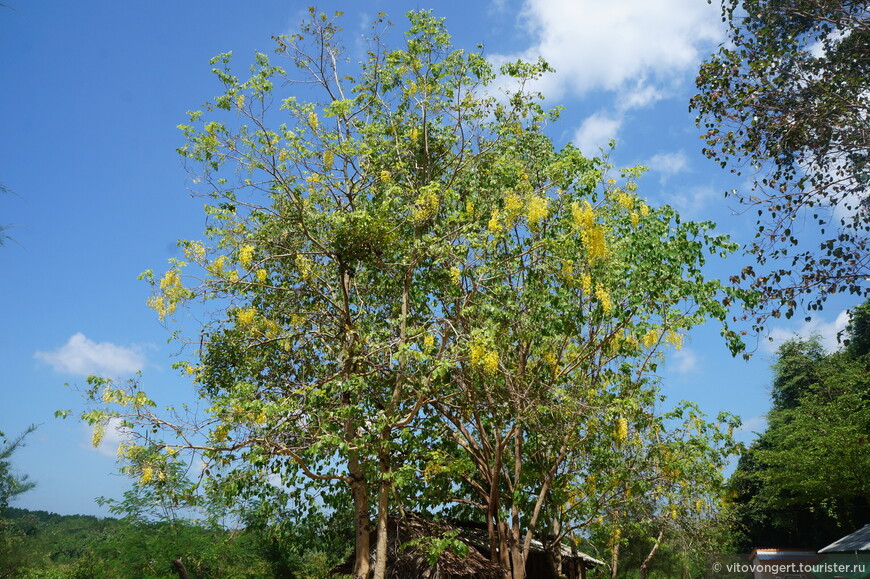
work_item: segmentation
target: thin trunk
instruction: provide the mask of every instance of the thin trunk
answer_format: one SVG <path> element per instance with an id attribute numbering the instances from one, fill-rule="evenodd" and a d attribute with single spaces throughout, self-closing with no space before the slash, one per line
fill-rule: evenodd
<path id="1" fill-rule="evenodd" d="M 560 522 L 556 516 L 552 520 L 551 533 L 553 538 L 548 547 L 547 552 L 552 571 L 555 577 L 562 577 L 562 553 L 560 535 L 561 537 L 561 527 Z"/>
<path id="2" fill-rule="evenodd" d="M 379 486 L 377 534 L 374 575 L 373 579 L 384 579 L 386 575 L 388 538 L 388 519 L 389 497 L 391 486 L 389 477 L 390 467 L 389 456 L 382 450 L 380 457 L 381 480 Z M 388 435 L 389 430 L 385 429 Z"/>
<path id="3" fill-rule="evenodd" d="M 659 547 L 661 540 L 663 536 L 664 529 L 661 529 L 657 537 L 653 547 L 643 562 L 640 567 L 640 579 L 646 579 L 649 565 L 656 552 Z"/>
<path id="4" fill-rule="evenodd" d="M 620 546 L 620 542 L 616 541 L 613 546 L 611 562 L 611 579 L 617 579 L 618 569 L 618 565 Z"/>
<path id="5" fill-rule="evenodd" d="M 367 493 L 367 485 L 362 471 L 359 464 L 358 453 L 353 451 L 349 459 L 349 468 L 351 479 L 350 485 L 354 508 L 355 550 L 354 579 L 369 579 L 371 570 L 370 561 L 370 516 Z"/>
<path id="6" fill-rule="evenodd" d="M 512 569 L 512 575 L 513 579 L 525 579 L 525 561 L 520 543 L 520 524 L 519 511 L 517 505 L 512 503 L 512 520 L 510 542 L 510 546 Z"/>
<path id="7" fill-rule="evenodd" d="M 498 547 L 498 553 L 499 555 L 498 562 L 504 571 L 504 579 L 512 579 L 509 550 L 509 543 L 508 539 L 509 533 L 507 522 L 499 520 L 498 523 L 498 536 L 499 540 Z"/>

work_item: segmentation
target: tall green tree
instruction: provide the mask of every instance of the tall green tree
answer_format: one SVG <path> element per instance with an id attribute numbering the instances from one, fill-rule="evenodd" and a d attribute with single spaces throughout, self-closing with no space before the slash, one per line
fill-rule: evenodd
<path id="1" fill-rule="evenodd" d="M 870 450 L 870 368 L 867 354 L 848 346 L 833 354 L 824 354 L 818 339 L 790 341 L 780 347 L 772 389 L 773 407 L 768 416 L 768 428 L 751 446 L 742 458 L 731 480 L 739 547 L 748 548 L 764 543 L 787 547 L 809 547 L 826 544 L 862 524 L 870 512 Z M 868 304 L 863 304 L 849 329 L 849 344 L 860 345 L 866 340 L 866 328 L 856 322 L 864 319 Z"/>
<path id="2" fill-rule="evenodd" d="M 866 296 L 870 258 L 867 246 L 867 189 L 870 178 L 870 140 L 866 127 L 870 108 L 870 5 L 865 1 L 837 0 L 722 0 L 722 15 L 729 28 L 726 42 L 701 67 L 696 83 L 700 93 L 692 99 L 691 106 L 698 114 L 698 125 L 704 129 L 707 156 L 739 175 L 747 175 L 753 184 L 750 190 L 730 192 L 757 216 L 757 236 L 748 248 L 763 267 L 757 272 L 750 267 L 743 270 L 741 283 L 763 291 L 764 300 L 748 314 L 761 326 L 769 315 L 792 314 L 802 299 L 810 309 L 820 309 L 829 295 L 845 291 Z"/>
<path id="3" fill-rule="evenodd" d="M 181 242 L 184 253 L 161 278 L 146 274 L 156 290 L 149 304 L 167 321 L 183 303 L 199 303 L 213 312 L 191 341 L 200 346 L 195 359 L 178 365 L 194 379 L 209 417 L 194 423 L 162 415 L 138 384 L 92 379 L 91 398 L 103 406 L 84 415 L 99 430 L 117 416 L 134 436 L 121 452 L 143 484 L 164 481 L 180 450 L 194 450 L 205 460 L 204 474 L 230 493 L 251 497 L 281 487 L 314 491 L 326 502 L 348 500 L 354 509 L 355 577 L 385 576 L 389 509 L 465 504 L 488 523 L 492 557 L 510 577 L 522 578 L 533 534 L 556 492 L 565 493 L 567 466 L 579 464 L 582 445 L 604 430 L 616 437 L 646 410 L 649 380 L 662 349 L 679 344 L 682 332 L 710 318 L 721 321 L 727 342 L 736 350 L 740 340 L 725 324 L 722 285 L 701 275 L 708 255 L 723 256 L 736 246 L 706 223 L 683 222 L 670 207 L 650 208 L 636 193 L 639 167 L 611 177 L 606 159 L 589 159 L 570 145 L 558 151 L 543 132 L 559 112 L 545 110 L 528 83 L 550 70 L 546 63 L 509 63 L 501 71 L 510 87 L 502 98 L 493 97 L 495 73 L 479 53 L 453 49 L 442 21 L 425 12 L 409 12 L 410 27 L 400 48 L 387 49 L 384 18 L 375 20 L 367 59 L 357 67 L 347 64 L 335 19 L 314 12 L 298 34 L 276 39 L 278 57 L 290 63 L 292 75 L 260 53 L 247 81 L 233 75 L 228 54 L 212 61 L 224 91 L 181 127 L 188 143 L 180 149 L 209 203 L 206 239 Z M 312 101 L 278 95 L 285 86 L 295 86 Z M 378 529 L 376 545 L 369 545 L 372 521 Z"/>

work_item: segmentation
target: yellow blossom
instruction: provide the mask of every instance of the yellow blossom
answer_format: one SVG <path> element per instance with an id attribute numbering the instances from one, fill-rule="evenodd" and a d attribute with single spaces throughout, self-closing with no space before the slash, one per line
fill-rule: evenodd
<path id="1" fill-rule="evenodd" d="M 669 331 L 665 336 L 665 342 L 672 346 L 677 350 L 679 350 L 682 348 L 684 337 L 683 335 L 677 332 Z"/>
<path id="2" fill-rule="evenodd" d="M 412 142 L 416 142 L 418 140 L 419 132 L 417 128 L 413 127 L 410 133 L 410 138 Z"/>
<path id="3" fill-rule="evenodd" d="M 633 210 L 630 214 L 631 223 L 634 228 L 638 227 L 639 223 L 639 216 L 637 212 Z"/>
<path id="4" fill-rule="evenodd" d="M 535 196 L 529 200 L 527 208 L 527 221 L 531 227 L 535 227 L 548 216 L 548 199 L 545 197 L 539 197 Z"/>
<path id="5" fill-rule="evenodd" d="M 325 170 L 329 170 L 332 169 L 334 160 L 334 153 L 330 150 L 326 150 L 323 154 L 323 165 Z"/>
<path id="6" fill-rule="evenodd" d="M 383 183 L 390 183 L 392 179 L 392 177 L 391 172 L 387 170 L 382 170 L 380 173 L 380 181 Z"/>
<path id="7" fill-rule="evenodd" d="M 623 444 L 627 440 L 628 430 L 628 422 L 625 417 L 621 417 L 617 419 L 616 430 L 616 439 L 619 444 Z"/>
<path id="8" fill-rule="evenodd" d="M 577 203 L 572 204 L 572 215 L 575 228 L 580 229 L 590 228 L 594 223 L 595 218 L 594 211 L 591 205 L 588 201 L 583 201 L 582 205 Z"/>
<path id="9" fill-rule="evenodd" d="M 507 215 L 516 217 L 522 210 L 523 205 L 521 196 L 514 193 L 509 193 L 505 198 L 504 210 Z"/>
<path id="10" fill-rule="evenodd" d="M 499 211 L 493 211 L 493 212 L 487 226 L 488 231 L 493 234 L 497 234 L 502 231 L 503 227 L 500 221 Z"/>
<path id="11" fill-rule="evenodd" d="M 467 202 L 466 205 L 465 209 L 466 213 L 471 214 L 475 213 L 474 212 L 474 204 L 471 202 Z"/>
<path id="12" fill-rule="evenodd" d="M 472 365 L 478 365 L 486 353 L 485 347 L 481 344 L 470 344 L 470 361 Z"/>
<path id="13" fill-rule="evenodd" d="M 606 289 L 599 285 L 596 288 L 595 293 L 596 297 L 600 303 L 605 313 L 609 315 L 612 310 L 612 305 L 611 298 L 609 294 Z"/>
<path id="14" fill-rule="evenodd" d="M 257 280 L 261 283 L 265 282 L 267 280 L 268 274 L 267 270 L 261 268 L 256 271 L 256 276 Z"/>
<path id="15" fill-rule="evenodd" d="M 493 374 L 498 370 L 499 357 L 496 351 L 487 352 L 482 361 L 482 365 L 485 373 L 489 374 Z"/>
<path id="16" fill-rule="evenodd" d="M 427 333 L 424 337 L 423 342 L 424 348 L 428 350 L 432 348 L 434 346 L 435 340 L 434 336 L 430 333 Z"/>
<path id="17" fill-rule="evenodd" d="M 639 210 L 642 216 L 645 217 L 649 214 L 649 208 L 645 203 L 641 202 L 639 202 Z"/>
<path id="18" fill-rule="evenodd" d="M 154 469 L 150 466 L 143 467 L 141 475 L 139 479 L 139 484 L 146 484 L 150 482 L 154 479 Z"/>
<path id="19" fill-rule="evenodd" d="M 254 246 L 250 244 L 244 244 L 239 250 L 239 262 L 245 267 L 249 267 L 252 261 L 254 252 Z"/>
<path id="20" fill-rule="evenodd" d="M 627 193 L 621 191 L 614 196 L 616 200 L 625 210 L 633 210 L 634 200 L 633 196 Z"/>
<path id="21" fill-rule="evenodd" d="M 581 282 L 584 295 L 592 295 L 592 281 L 590 273 L 584 273 L 581 277 Z"/>
<path id="22" fill-rule="evenodd" d="M 460 270 L 456 267 L 451 267 L 450 272 L 450 276 L 452 283 L 456 285 L 460 285 L 461 281 L 461 274 Z"/>
<path id="23" fill-rule="evenodd" d="M 641 341 L 645 348 L 649 348 L 655 345 L 659 340 L 662 334 L 657 330 L 651 329 L 642 337 Z"/>
<path id="24" fill-rule="evenodd" d="M 253 323 L 256 313 L 256 309 L 252 306 L 246 308 L 238 310 L 236 315 L 239 325 L 244 326 L 249 326 Z"/>
<path id="25" fill-rule="evenodd" d="M 424 222 L 433 217 L 437 214 L 439 205 L 439 199 L 437 193 L 430 189 L 423 191 L 416 201 L 412 213 L 412 218 L 414 222 L 418 224 Z"/>
<path id="26" fill-rule="evenodd" d="M 314 112 L 310 112 L 308 116 L 308 122 L 311 127 L 316 130 L 317 129 L 319 125 L 319 121 L 316 113 Z"/>
<path id="27" fill-rule="evenodd" d="M 312 272 L 312 263 L 305 255 L 301 254 L 297 254 L 295 258 L 295 263 L 298 270 L 302 278 L 306 280 L 311 276 Z"/>
<path id="28" fill-rule="evenodd" d="M 239 109 L 243 109 L 245 105 L 245 96 L 242 92 L 242 94 L 239 94 L 236 98 L 236 104 Z"/>

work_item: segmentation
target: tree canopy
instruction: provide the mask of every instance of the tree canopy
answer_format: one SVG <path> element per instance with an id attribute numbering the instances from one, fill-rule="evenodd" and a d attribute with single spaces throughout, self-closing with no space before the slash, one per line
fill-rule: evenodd
<path id="1" fill-rule="evenodd" d="M 870 302 L 858 308 L 848 331 L 848 344 L 837 353 L 825 354 L 817 338 L 793 340 L 782 345 L 775 365 L 772 392 L 773 407 L 768 416 L 768 427 L 742 457 L 731 481 L 739 542 L 744 550 L 764 544 L 775 544 L 780 547 L 820 548 L 863 524 L 870 512 L 870 454 L 866 451 L 870 432 L 870 377 L 867 353 L 853 346 L 867 342 L 867 328 L 862 322 L 870 309 Z"/>
<path id="2" fill-rule="evenodd" d="M 723 336 L 734 352 L 742 347 L 738 335 L 727 327 L 723 284 L 702 274 L 707 260 L 736 250 L 734 242 L 713 232 L 711 223 L 684 222 L 670 206 L 650 207 L 637 192 L 643 167 L 616 169 L 604 158 L 589 158 L 569 144 L 559 150 L 544 133 L 560 111 L 546 109 L 527 85 L 550 70 L 546 63 L 507 63 L 501 70 L 507 92 L 495 90 L 496 73 L 480 53 L 454 49 L 442 21 L 425 12 L 411 12 L 404 44 L 388 48 L 385 18 L 375 19 L 364 62 L 349 64 L 336 18 L 313 12 L 298 34 L 277 38 L 277 62 L 259 53 L 246 81 L 233 74 L 229 53 L 212 60 L 223 91 L 180 127 L 188 141 L 180 150 L 194 175 L 193 183 L 208 203 L 205 239 L 180 242 L 184 253 L 161 278 L 145 272 L 155 291 L 148 303 L 169 323 L 189 304 L 211 312 L 192 338 L 196 355 L 177 366 L 192 379 L 208 411 L 196 420 L 159 411 L 135 379 L 125 384 L 93 377 L 89 396 L 99 407 L 83 415 L 99 431 L 116 418 L 131 431 L 119 452 L 140 484 L 161 485 L 187 450 L 197 452 L 204 476 L 228 496 L 315 496 L 301 508 L 352 506 L 357 577 L 386 575 L 387 517 L 392 510 L 463 516 L 486 524 L 491 559 L 510 577 L 523 578 L 533 536 L 550 527 L 553 548 L 626 502 L 631 493 L 646 493 L 650 519 L 689 509 L 690 480 L 702 504 L 715 492 L 730 445 L 729 418 L 708 424 L 694 411 L 686 433 L 672 432 L 659 415 L 655 371 L 665 348 L 680 348 L 685 331 L 710 319 L 721 321 Z"/>
<path id="3" fill-rule="evenodd" d="M 723 21 L 728 22 L 728 39 L 702 66 L 696 81 L 700 93 L 692 99 L 691 106 L 698 114 L 698 125 L 705 130 L 706 155 L 737 174 L 752 179 L 751 189 L 729 193 L 757 215 L 757 235 L 747 249 L 763 268 L 757 272 L 748 266 L 735 281 L 762 291 L 764 299 L 749 314 L 761 326 L 769 315 L 792 315 L 802 299 L 810 310 L 821 308 L 829 295 L 844 292 L 866 295 L 870 258 L 867 249 L 867 188 L 870 181 L 870 137 L 867 130 L 870 98 L 870 12 L 866 1 L 778 0 L 722 0 Z"/>

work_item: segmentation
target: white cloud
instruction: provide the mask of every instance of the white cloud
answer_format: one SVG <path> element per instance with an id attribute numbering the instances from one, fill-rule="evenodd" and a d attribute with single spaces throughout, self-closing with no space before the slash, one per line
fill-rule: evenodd
<path id="1" fill-rule="evenodd" d="M 690 217 L 699 215 L 708 204 L 721 198 L 723 192 L 708 186 L 698 186 L 665 192 L 665 201 L 678 210 L 682 215 Z"/>
<path id="2" fill-rule="evenodd" d="M 659 153 L 651 157 L 645 164 L 654 172 L 660 173 L 663 180 L 671 176 L 687 170 L 688 168 L 688 159 L 686 155 L 683 151 L 668 153 Z"/>
<path id="3" fill-rule="evenodd" d="M 139 347 L 128 347 L 118 346 L 107 342 L 97 343 L 89 339 L 83 333 L 77 333 L 70 337 L 65 345 L 53 351 L 44 352 L 40 351 L 36 352 L 34 357 L 48 363 L 58 372 L 83 376 L 94 374 L 110 377 L 115 377 L 132 374 L 142 369 L 145 363 L 145 357 Z"/>
<path id="4" fill-rule="evenodd" d="M 595 156 L 600 148 L 607 149 L 607 144 L 610 139 L 614 139 L 622 124 L 623 120 L 621 116 L 613 117 L 602 112 L 598 112 L 584 120 L 582 124 L 576 132 L 573 140 L 574 144 L 587 156 Z"/>
<path id="5" fill-rule="evenodd" d="M 749 418 L 743 421 L 739 430 L 739 432 L 746 433 L 760 433 L 767 429 L 767 417 L 763 415 Z"/>
<path id="6" fill-rule="evenodd" d="M 526 25 L 533 39 L 533 44 L 521 53 L 494 56 L 493 60 L 498 63 L 517 59 L 534 60 L 540 55 L 556 68 L 557 74 L 545 77 L 540 88 L 555 98 L 566 92 L 581 95 L 591 90 L 619 91 L 626 95 L 631 107 L 642 106 L 660 98 L 662 89 L 686 73 L 695 69 L 702 57 L 701 51 L 723 39 L 723 30 L 717 7 L 697 0 L 624 0 L 609 2 L 594 0 L 525 0 L 520 17 Z"/>
<path id="7" fill-rule="evenodd" d="M 762 348 L 769 353 L 775 353 L 781 344 L 790 339 L 797 337 L 808 338 L 814 335 L 818 335 L 825 350 L 829 352 L 835 352 L 840 346 L 837 335 L 845 329 L 849 321 L 849 313 L 844 310 L 831 322 L 827 322 L 814 318 L 809 322 L 804 322 L 796 331 L 783 328 L 772 328 L 769 334 L 769 340 L 762 341 Z"/>
<path id="8" fill-rule="evenodd" d="M 698 366 L 699 358 L 691 349 L 684 348 L 669 355 L 670 368 L 677 374 L 688 374 L 694 372 Z"/>

